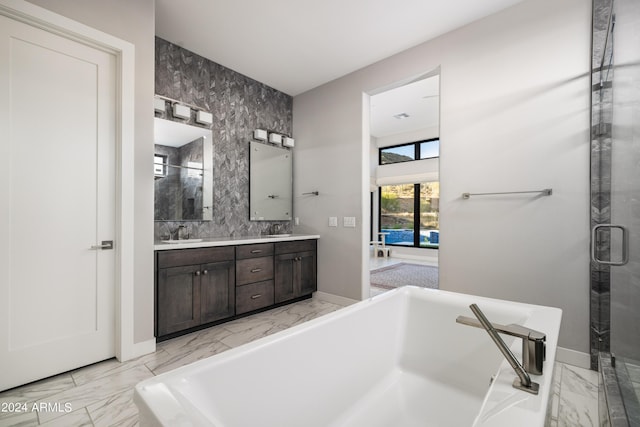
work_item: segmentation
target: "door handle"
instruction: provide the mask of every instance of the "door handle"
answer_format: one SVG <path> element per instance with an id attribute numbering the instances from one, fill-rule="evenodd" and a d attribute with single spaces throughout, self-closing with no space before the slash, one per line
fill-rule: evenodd
<path id="1" fill-rule="evenodd" d="M 100 245 L 93 245 L 89 248 L 92 250 L 112 250 L 113 248 L 113 241 L 102 241 Z"/>
<path id="2" fill-rule="evenodd" d="M 620 266 L 627 264 L 629 260 L 629 245 L 628 230 L 625 226 L 612 224 L 597 224 L 592 228 L 590 245 L 592 261 L 603 265 Z M 596 248 L 596 242 L 599 229 L 610 228 L 608 229 L 616 228 L 622 230 L 622 258 L 620 261 L 604 260 L 597 259 Z"/>

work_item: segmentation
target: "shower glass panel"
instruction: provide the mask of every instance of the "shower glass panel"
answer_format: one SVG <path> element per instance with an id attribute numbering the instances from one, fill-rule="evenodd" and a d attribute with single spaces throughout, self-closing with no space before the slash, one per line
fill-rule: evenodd
<path id="1" fill-rule="evenodd" d="M 613 224 L 625 225 L 628 231 L 628 253 L 629 261 L 624 265 L 611 268 L 611 352 L 619 358 L 632 361 L 640 367 L 640 284 L 640 95 L 640 46 L 638 42 L 637 29 L 640 25 L 640 11 L 636 0 L 616 0 L 614 5 L 615 23 L 613 30 L 613 76 L 612 84 L 613 98 L 611 161 L 611 219 Z M 624 250 L 624 245 L 618 242 L 612 232 L 612 257 L 622 257 L 615 252 Z"/>
<path id="2" fill-rule="evenodd" d="M 592 357 L 599 354 L 609 415 L 624 413 L 628 424 L 618 424 L 611 418 L 612 425 L 637 425 L 640 421 L 640 275 L 640 140 L 640 47 L 637 30 L 640 26 L 640 8 L 637 0 L 594 0 L 592 107 L 592 232 L 592 299 L 591 308 L 592 366 L 599 359 Z M 611 379 L 615 382 L 615 387 L 608 383 Z M 613 398 L 609 393 L 614 389 Z"/>

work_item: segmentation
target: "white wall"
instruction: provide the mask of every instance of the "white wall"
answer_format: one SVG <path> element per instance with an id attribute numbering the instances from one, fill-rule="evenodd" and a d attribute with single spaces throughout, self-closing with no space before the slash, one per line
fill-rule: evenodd
<path id="1" fill-rule="evenodd" d="M 295 210 L 302 223 L 298 230 L 320 233 L 318 265 L 320 291 L 356 299 L 360 297 L 368 275 L 364 266 L 368 252 L 369 137 L 363 124 L 363 95 L 441 66 L 441 103 L 440 150 L 441 208 L 440 285 L 442 289 L 560 307 L 564 312 L 560 346 L 588 353 L 589 263 L 588 259 L 589 211 L 589 83 L 591 6 L 588 0 L 527 0 L 518 5 L 300 95 L 294 98 L 293 126 L 296 143 L 295 182 L 299 192 L 319 188 L 321 197 L 296 200 Z M 460 193 L 538 189 L 553 187 L 553 197 L 490 197 L 461 200 Z M 327 216 L 354 215 L 365 229 L 327 228 Z"/>
<path id="2" fill-rule="evenodd" d="M 155 5 L 154 0 L 111 0 L 107 1 L 97 0 L 28 0 L 34 4 L 134 44 L 135 52 L 135 182 L 131 183 L 135 191 L 134 246 L 135 281 L 134 286 L 134 342 L 139 343 L 154 339 L 153 328 L 154 303 L 153 283 L 153 179 L 149 165 L 153 156 L 153 129 L 154 63 Z"/>

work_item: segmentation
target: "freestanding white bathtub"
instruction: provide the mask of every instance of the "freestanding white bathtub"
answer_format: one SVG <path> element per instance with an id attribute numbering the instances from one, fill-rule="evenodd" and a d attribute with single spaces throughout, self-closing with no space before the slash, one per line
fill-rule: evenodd
<path id="1" fill-rule="evenodd" d="M 415 287 L 403 287 L 361 302 L 314 320 L 137 384 L 134 399 L 140 410 L 141 426 L 294 427 L 360 426 L 364 427 L 435 426 L 543 426 L 548 405 L 561 313 L 559 309 L 504 301 Z M 475 302 L 492 323 L 516 323 L 547 334 L 547 349 L 543 375 L 530 377 L 541 386 L 539 394 L 535 395 L 513 388 L 512 383 L 516 375 L 485 331 L 456 323 L 457 315 L 473 316 L 468 306 Z M 512 351 L 521 362 L 521 341 L 505 336 Z"/>

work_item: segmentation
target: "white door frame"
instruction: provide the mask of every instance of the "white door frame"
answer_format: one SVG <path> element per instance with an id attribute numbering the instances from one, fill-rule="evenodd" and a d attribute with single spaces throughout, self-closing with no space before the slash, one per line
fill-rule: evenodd
<path id="1" fill-rule="evenodd" d="M 116 321 L 115 338 L 116 356 L 121 362 L 138 356 L 134 341 L 134 288 L 134 238 L 134 90 L 135 66 L 134 46 L 130 43 L 22 0 L 0 0 L 0 15 L 19 21 L 113 54 L 117 59 L 116 142 L 116 200 L 115 265 L 115 317 Z"/>

